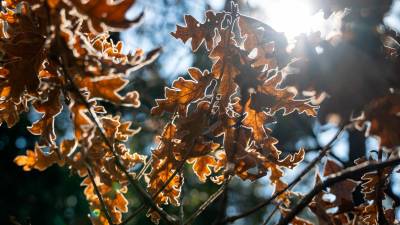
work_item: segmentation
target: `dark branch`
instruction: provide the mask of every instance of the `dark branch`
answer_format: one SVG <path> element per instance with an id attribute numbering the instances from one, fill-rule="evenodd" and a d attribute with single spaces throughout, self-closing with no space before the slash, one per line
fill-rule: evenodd
<path id="1" fill-rule="evenodd" d="M 194 213 L 186 220 L 184 224 L 187 225 L 191 224 L 208 206 L 212 203 L 224 192 L 227 187 L 229 183 L 230 179 L 228 179 L 216 192 L 212 195 L 197 209 L 195 213 Z"/>
<path id="2" fill-rule="evenodd" d="M 337 133 L 334 137 L 322 150 L 316 158 L 312 161 L 307 166 L 293 181 L 289 183 L 287 187 L 279 191 L 274 193 L 271 197 L 252 208 L 244 212 L 234 216 L 228 217 L 223 221 L 226 222 L 232 222 L 236 221 L 236 220 L 250 215 L 256 212 L 264 207 L 268 205 L 273 201 L 279 196 L 296 185 L 297 183 L 301 181 L 304 176 L 310 172 L 313 168 L 322 158 L 328 154 L 335 141 L 336 141 L 342 132 L 344 131 L 345 127 L 342 127 Z"/>
<path id="3" fill-rule="evenodd" d="M 100 192 L 96 183 L 93 175 L 89 165 L 87 165 L 87 168 L 88 176 L 90 179 L 94 188 L 94 190 L 96 194 L 98 199 L 99 199 L 102 209 L 109 224 L 112 225 L 114 224 L 110 215 L 108 209 Z"/>
<path id="4" fill-rule="evenodd" d="M 287 216 L 282 219 L 277 225 L 286 225 L 290 223 L 294 218 L 298 214 L 309 204 L 316 195 L 324 189 L 333 185 L 346 179 L 353 178 L 365 173 L 382 169 L 400 164 L 400 158 L 395 159 L 389 160 L 384 162 L 376 163 L 366 162 L 362 164 L 352 167 L 350 167 L 338 173 L 330 175 L 325 181 L 317 185 L 301 200 L 299 204 L 290 211 Z"/>
<path id="5" fill-rule="evenodd" d="M 279 207 L 280 204 L 279 204 L 275 206 L 274 209 L 271 213 L 266 219 L 263 224 L 263 225 L 267 225 L 272 218 L 273 218 L 274 214 L 278 211 Z"/>
<path id="6" fill-rule="evenodd" d="M 389 224 L 387 220 L 386 219 L 384 211 L 382 202 L 384 199 L 384 195 L 385 183 L 386 177 L 385 177 L 383 172 L 382 169 L 379 169 L 378 172 L 378 183 L 375 190 L 375 201 L 377 205 L 378 211 L 378 221 L 380 225 L 387 225 Z M 382 162 L 383 151 L 380 147 L 378 154 L 378 162 Z M 385 179 L 382 178 L 384 177 Z"/>
<path id="7" fill-rule="evenodd" d="M 89 117 L 95 124 L 102 138 L 105 142 L 110 151 L 115 159 L 116 165 L 124 174 L 127 178 L 129 182 L 140 196 L 145 204 L 157 212 L 167 223 L 171 224 L 175 224 L 178 220 L 164 211 L 155 204 L 151 197 L 136 181 L 121 163 L 112 143 L 107 137 L 101 124 L 91 106 L 75 84 L 66 67 L 64 63 L 68 62 L 68 58 L 65 54 L 65 52 L 69 52 L 69 49 L 67 47 L 59 36 L 57 39 L 61 49 L 67 49 L 68 51 L 61 51 L 61 60 L 60 64 L 62 68 L 64 75 L 68 81 L 73 92 L 77 95 L 79 99 L 85 106 L 89 112 Z"/>

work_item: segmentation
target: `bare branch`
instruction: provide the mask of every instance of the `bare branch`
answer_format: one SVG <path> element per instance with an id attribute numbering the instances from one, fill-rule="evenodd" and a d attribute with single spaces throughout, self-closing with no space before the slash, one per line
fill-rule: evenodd
<path id="1" fill-rule="evenodd" d="M 204 210 L 220 196 L 224 191 L 227 187 L 231 178 L 228 178 L 221 187 L 204 202 L 185 222 L 184 224 L 187 225 L 191 224 Z"/>
<path id="2" fill-rule="evenodd" d="M 89 165 L 87 165 L 87 168 L 88 176 L 90 179 L 94 188 L 94 190 L 96 194 L 98 199 L 99 199 L 102 209 L 109 224 L 112 225 L 114 224 L 108 210 L 103 198 L 100 192 L 96 183 L 92 172 Z"/>
<path id="3" fill-rule="evenodd" d="M 322 158 L 328 154 L 331 148 L 340 135 L 344 130 L 345 126 L 341 128 L 331 140 L 322 150 L 316 158 L 312 161 L 307 166 L 293 181 L 289 183 L 287 187 L 279 191 L 274 193 L 271 197 L 252 208 L 240 214 L 228 217 L 223 221 L 226 222 L 232 222 L 236 221 L 236 220 L 250 215 L 256 212 L 264 207 L 268 205 L 273 201 L 279 196 L 296 185 L 297 183 L 301 181 L 304 176 L 310 172 L 313 168 Z"/>
<path id="4" fill-rule="evenodd" d="M 136 180 L 140 180 L 143 176 L 148 168 L 150 167 L 153 160 L 154 159 L 150 158 L 143 167 L 140 171 L 136 176 L 135 178 Z"/>
<path id="5" fill-rule="evenodd" d="M 324 189 L 333 185 L 346 179 L 353 178 L 365 173 L 382 169 L 400 164 L 400 158 L 396 158 L 388 161 L 375 163 L 368 162 L 352 167 L 350 167 L 338 173 L 333 174 L 329 176 L 325 181 L 317 185 L 305 196 L 303 198 L 298 205 L 291 210 L 286 217 L 283 218 L 277 225 L 286 225 L 290 223 L 294 218 L 298 214 L 311 202 L 315 195 L 316 195 Z"/>
<path id="6" fill-rule="evenodd" d="M 183 225 L 184 223 L 184 195 L 185 191 L 184 193 L 184 188 L 182 187 L 180 198 L 179 216 L 179 225 Z M 180 176 L 182 177 L 179 179 L 182 179 L 183 175 L 183 171 Z"/>
<path id="7" fill-rule="evenodd" d="M 133 213 L 132 211 L 132 214 L 127 217 L 120 225 L 124 225 L 126 224 L 140 213 L 145 209 L 146 209 L 146 205 L 145 204 L 141 204 Z"/>
<path id="8" fill-rule="evenodd" d="M 263 225 L 267 225 L 269 221 L 273 218 L 274 214 L 278 211 L 280 204 L 279 202 L 278 205 L 275 206 L 273 211 L 271 213 L 266 219 L 263 224 Z"/>
<path id="9" fill-rule="evenodd" d="M 386 176 L 384 180 L 381 176 L 385 177 L 384 176 L 382 169 L 380 169 L 376 172 L 378 172 L 378 182 L 377 186 L 375 190 L 375 201 L 377 205 L 378 211 L 378 220 L 379 224 L 383 225 L 387 225 L 389 224 L 387 220 L 386 219 L 383 207 L 382 202 L 384 199 L 384 194 L 385 184 Z M 380 148 L 378 154 L 378 162 L 382 162 L 383 150 L 384 149 Z"/>

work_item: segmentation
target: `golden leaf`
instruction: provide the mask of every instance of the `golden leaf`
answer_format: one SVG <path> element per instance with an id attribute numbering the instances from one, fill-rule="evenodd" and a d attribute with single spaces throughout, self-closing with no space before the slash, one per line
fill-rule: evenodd
<path id="1" fill-rule="evenodd" d="M 210 83 L 212 78 L 207 70 L 202 73 L 199 69 L 195 68 L 191 68 L 188 70 L 192 80 L 187 80 L 181 77 L 174 81 L 172 87 L 174 88 L 165 88 L 165 99 L 156 99 L 157 105 L 150 112 L 155 115 L 160 115 L 164 112 L 174 113 L 176 109 L 180 115 L 186 115 L 188 105 L 193 102 L 197 101 L 204 97 L 206 88 Z"/>
<path id="2" fill-rule="evenodd" d="M 224 19 L 225 15 L 224 13 L 218 13 L 216 14 L 212 11 L 207 11 L 205 17 L 205 22 L 203 23 L 198 22 L 193 16 L 189 15 L 185 15 L 185 25 L 184 27 L 177 25 L 177 29 L 175 32 L 171 33 L 175 38 L 180 39 L 185 42 L 191 38 L 191 44 L 193 52 L 198 50 L 198 49 L 205 40 L 206 46 L 208 50 L 212 49 L 214 45 L 214 38 L 216 30 L 221 29 L 222 23 Z"/>

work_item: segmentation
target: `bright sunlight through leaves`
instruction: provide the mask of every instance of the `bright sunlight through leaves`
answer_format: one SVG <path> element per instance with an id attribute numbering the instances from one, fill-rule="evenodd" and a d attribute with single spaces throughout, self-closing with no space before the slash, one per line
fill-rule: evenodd
<path id="1" fill-rule="evenodd" d="M 305 33 L 309 33 L 315 31 L 322 30 L 326 22 L 323 17 L 323 12 L 313 12 L 312 5 L 310 1 L 289 0 L 268 0 L 264 1 L 250 0 L 247 2 L 251 5 L 259 7 L 259 8 L 266 17 L 265 20 L 276 30 L 280 32 L 284 32 L 288 39 L 292 39 L 300 34 Z"/>

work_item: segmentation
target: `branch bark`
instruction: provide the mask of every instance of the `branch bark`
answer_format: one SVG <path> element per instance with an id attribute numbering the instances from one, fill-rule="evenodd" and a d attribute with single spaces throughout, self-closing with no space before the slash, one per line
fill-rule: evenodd
<path id="1" fill-rule="evenodd" d="M 400 164 L 400 158 L 396 158 L 388 161 L 375 163 L 366 162 L 362 164 L 352 167 L 350 167 L 338 173 L 330 175 L 325 181 L 317 185 L 301 200 L 299 204 L 290 211 L 287 216 L 282 219 L 277 225 L 286 225 L 290 223 L 294 218 L 298 214 L 309 204 L 316 195 L 324 189 L 344 180 L 347 179 L 356 177 L 367 172 L 378 170 L 393 166 Z"/>

